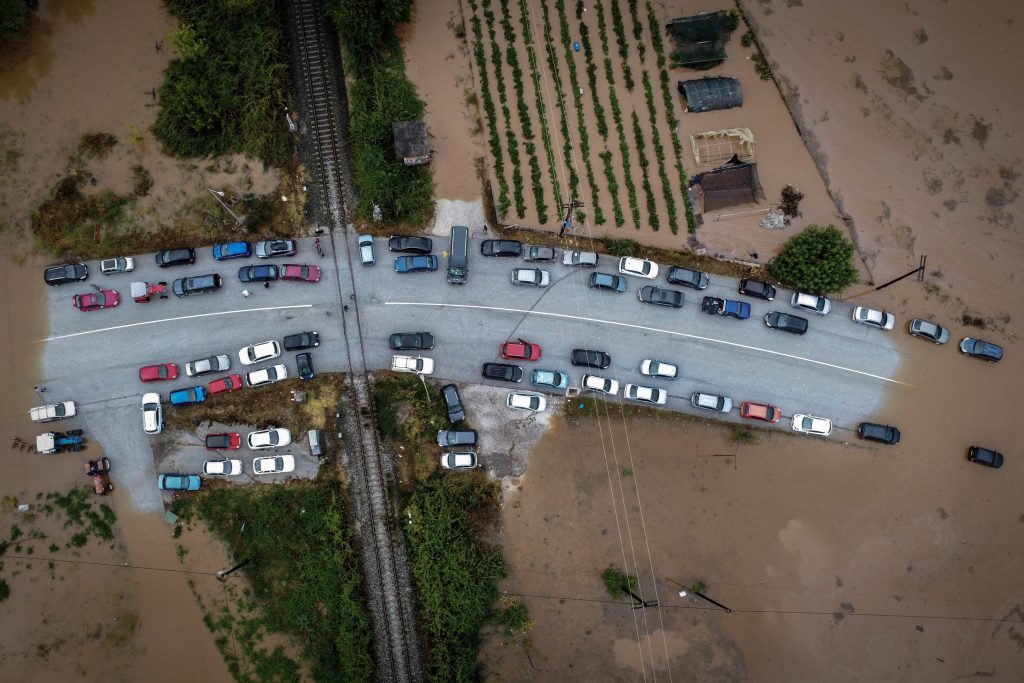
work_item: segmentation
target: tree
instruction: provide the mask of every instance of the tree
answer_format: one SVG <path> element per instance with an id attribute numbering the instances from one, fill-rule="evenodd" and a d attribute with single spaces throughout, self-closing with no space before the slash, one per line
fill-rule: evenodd
<path id="1" fill-rule="evenodd" d="M 840 291 L 856 282 L 859 274 L 853 263 L 854 245 L 845 239 L 841 232 L 832 225 L 822 227 L 812 224 L 786 242 L 780 254 L 768 263 L 768 272 L 780 281 L 807 293 L 822 294 Z"/>
<path id="2" fill-rule="evenodd" d="M 30 13 L 37 9 L 38 0 L 0 0 L 0 41 L 5 41 L 17 38 L 19 33 L 28 22 Z"/>

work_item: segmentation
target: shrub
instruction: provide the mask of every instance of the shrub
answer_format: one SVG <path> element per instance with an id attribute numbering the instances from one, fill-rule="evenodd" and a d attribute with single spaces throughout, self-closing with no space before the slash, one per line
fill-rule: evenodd
<path id="1" fill-rule="evenodd" d="M 800 216 L 799 205 L 804 196 L 799 190 L 787 184 L 781 191 L 781 198 L 780 207 L 786 217 L 794 218 Z"/>
<path id="2" fill-rule="evenodd" d="M 726 13 L 723 23 L 723 27 L 730 32 L 734 31 L 739 27 L 741 18 L 738 10 L 734 9 Z"/>
<path id="3" fill-rule="evenodd" d="M 750 47 L 754 43 L 755 39 L 755 35 L 752 29 L 748 29 L 741 37 L 741 44 L 745 47 Z"/>
<path id="4" fill-rule="evenodd" d="M 768 271 L 772 276 L 798 290 L 822 295 L 839 291 L 855 283 L 858 277 L 858 272 L 853 263 L 854 246 L 832 225 L 824 227 L 809 225 L 799 234 L 789 239 L 783 247 L 781 252 L 768 263 Z"/>
<path id="5" fill-rule="evenodd" d="M 102 132 L 92 132 L 83 134 L 80 139 L 78 151 L 81 157 L 104 158 L 117 143 L 117 139 L 113 134 Z"/>
<path id="6" fill-rule="evenodd" d="M 1 0 L 0 5 L 0 41 L 7 41 L 17 39 L 21 31 L 28 23 L 30 16 L 38 7 L 38 0 Z"/>
<path id="7" fill-rule="evenodd" d="M 635 576 L 628 575 L 612 566 L 610 566 L 601 573 L 601 579 L 609 593 L 615 600 L 623 597 L 638 587 L 638 583 Z"/>
<path id="8" fill-rule="evenodd" d="M 751 59 L 754 63 L 756 72 L 761 80 L 769 80 L 773 77 L 773 72 L 766 59 L 760 51 L 758 51 L 753 54 Z"/>

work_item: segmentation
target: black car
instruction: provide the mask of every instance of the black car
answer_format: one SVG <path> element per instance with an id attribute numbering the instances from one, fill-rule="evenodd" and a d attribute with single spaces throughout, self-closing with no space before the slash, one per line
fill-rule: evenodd
<path id="1" fill-rule="evenodd" d="M 894 427 L 879 424 L 866 422 L 860 424 L 858 428 L 858 436 L 863 439 L 893 445 L 899 443 L 900 439 L 900 430 Z"/>
<path id="2" fill-rule="evenodd" d="M 638 293 L 638 297 L 641 302 L 670 307 L 675 308 L 682 308 L 684 301 L 684 296 L 681 291 L 661 288 L 648 285 L 641 288 Z"/>
<path id="3" fill-rule="evenodd" d="M 429 254 L 432 250 L 432 241 L 430 238 L 419 236 L 395 235 L 390 237 L 388 244 L 389 251 L 396 252 L 405 252 L 421 254 Z"/>
<path id="4" fill-rule="evenodd" d="M 310 331 L 286 336 L 283 341 L 284 349 L 288 351 L 300 350 L 317 347 L 319 344 L 319 337 L 317 332 Z"/>
<path id="5" fill-rule="evenodd" d="M 611 358 L 609 354 L 601 351 L 581 349 L 574 349 L 571 354 L 571 363 L 576 366 L 583 366 L 601 369 L 608 368 L 611 362 Z"/>
<path id="6" fill-rule="evenodd" d="M 441 392 L 442 398 L 444 402 L 450 422 L 454 424 L 465 420 L 465 411 L 456 385 L 449 384 L 442 387 Z"/>
<path id="7" fill-rule="evenodd" d="M 703 272 L 685 268 L 673 266 L 669 268 L 666 278 L 669 283 L 690 287 L 699 290 L 705 290 L 709 285 L 709 276 Z"/>
<path id="8" fill-rule="evenodd" d="M 238 277 L 240 281 L 244 283 L 251 282 L 263 282 L 276 281 L 278 278 L 278 267 L 275 265 L 251 265 L 242 267 L 238 270 Z"/>
<path id="9" fill-rule="evenodd" d="M 765 282 L 753 279 L 742 279 L 740 282 L 739 293 L 769 301 L 773 300 L 776 295 L 776 291 L 775 287 Z"/>
<path id="10" fill-rule="evenodd" d="M 483 256 L 494 257 L 519 257 L 522 252 L 522 243 L 514 240 L 491 240 L 484 240 L 481 244 L 481 252 Z"/>
<path id="11" fill-rule="evenodd" d="M 967 337 L 961 340 L 959 347 L 961 352 L 966 355 L 978 358 L 990 362 L 998 362 L 1003 356 L 1003 350 L 1001 346 L 982 340 Z"/>
<path id="12" fill-rule="evenodd" d="M 305 352 L 297 354 L 296 359 L 296 363 L 299 377 L 304 380 L 312 379 L 315 373 L 313 367 L 310 353 Z"/>
<path id="13" fill-rule="evenodd" d="M 175 279 L 172 284 L 172 290 L 176 296 L 181 297 L 197 294 L 213 292 L 219 290 L 222 284 L 221 276 L 217 274 L 210 274 L 199 276 Z"/>
<path id="14" fill-rule="evenodd" d="M 475 445 L 477 441 L 477 432 L 474 430 L 440 430 L 437 435 L 437 444 L 442 447 L 455 446 L 468 446 Z"/>
<path id="15" fill-rule="evenodd" d="M 807 332 L 808 326 L 808 321 L 804 318 L 797 316 L 776 311 L 772 311 L 766 315 L 764 320 L 766 325 L 771 328 L 780 330 L 799 335 L 803 335 Z"/>
<path id="16" fill-rule="evenodd" d="M 553 248 L 545 246 L 527 246 L 523 254 L 524 261 L 531 262 L 553 262 L 556 258 L 556 253 Z"/>
<path id="17" fill-rule="evenodd" d="M 86 264 L 82 263 L 74 263 L 48 267 L 44 271 L 44 280 L 47 285 L 54 286 L 80 281 L 86 280 L 88 276 L 88 268 Z"/>
<path id="18" fill-rule="evenodd" d="M 967 460 L 994 468 L 1000 468 L 1003 463 L 1003 455 L 996 451 L 980 447 L 972 446 L 968 452 Z"/>
<path id="19" fill-rule="evenodd" d="M 173 266 L 194 264 L 196 258 L 195 251 L 191 248 L 177 248 L 158 252 L 155 256 L 156 264 L 161 268 Z"/>
<path id="20" fill-rule="evenodd" d="M 604 289 L 622 293 L 626 290 L 626 281 L 624 277 L 616 275 L 595 272 L 590 275 L 589 282 L 589 287 L 597 289 Z"/>
<path id="21" fill-rule="evenodd" d="M 392 350 L 428 350 L 434 348 L 434 339 L 431 333 L 424 332 L 393 333 L 389 338 L 389 345 Z"/>
<path id="22" fill-rule="evenodd" d="M 511 364 L 497 363 L 484 363 L 482 369 L 482 376 L 487 379 L 512 382 L 521 382 L 524 373 L 522 368 Z"/>

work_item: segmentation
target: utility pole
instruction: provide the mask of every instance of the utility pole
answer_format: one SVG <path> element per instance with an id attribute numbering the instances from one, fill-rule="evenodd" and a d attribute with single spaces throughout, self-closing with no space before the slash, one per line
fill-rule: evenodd
<path id="1" fill-rule="evenodd" d="M 219 191 L 208 188 L 208 190 L 221 205 L 235 220 L 238 226 L 242 226 L 245 222 L 245 218 L 235 213 L 223 200 L 225 194 L 223 191 Z"/>
<path id="2" fill-rule="evenodd" d="M 567 204 L 562 204 L 560 208 L 565 209 L 566 213 L 558 236 L 560 238 L 564 236 L 567 229 L 571 229 L 572 225 L 572 213 L 578 208 L 582 208 L 586 205 L 584 203 L 575 198 L 571 198 Z"/>
<path id="3" fill-rule="evenodd" d="M 232 567 L 226 570 L 222 570 L 217 572 L 217 577 L 219 580 L 223 580 L 230 574 L 239 569 L 245 565 L 249 562 L 251 558 L 245 558 L 236 564 Z"/>

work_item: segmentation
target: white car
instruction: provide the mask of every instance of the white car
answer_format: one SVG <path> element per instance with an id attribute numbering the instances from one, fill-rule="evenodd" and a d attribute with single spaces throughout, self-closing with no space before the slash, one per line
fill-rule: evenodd
<path id="1" fill-rule="evenodd" d="M 667 399 L 667 392 L 663 389 L 632 384 L 626 384 L 624 388 L 624 397 L 628 399 L 658 405 L 662 405 L 666 403 Z"/>
<path id="2" fill-rule="evenodd" d="M 567 250 L 563 252 L 562 264 L 567 266 L 596 267 L 598 263 L 599 257 L 595 252 L 572 250 Z"/>
<path id="3" fill-rule="evenodd" d="M 619 264 L 619 272 L 623 274 L 632 275 L 647 279 L 653 279 L 657 277 L 659 270 L 658 265 L 653 262 L 648 260 L 629 257 L 621 257 Z"/>
<path id="4" fill-rule="evenodd" d="M 666 378 L 675 379 L 678 375 L 678 368 L 676 365 L 652 359 L 644 359 L 640 365 L 640 373 L 645 376 Z"/>
<path id="5" fill-rule="evenodd" d="M 191 377 L 230 370 L 230 358 L 226 355 L 217 355 L 209 357 L 190 361 L 185 365 L 186 375 Z"/>
<path id="6" fill-rule="evenodd" d="M 273 340 L 250 345 L 240 350 L 238 355 L 240 362 L 244 365 L 249 365 L 261 362 L 275 358 L 281 355 L 281 350 L 279 344 Z"/>
<path id="7" fill-rule="evenodd" d="M 694 407 L 699 408 L 718 411 L 724 413 L 729 413 L 732 408 L 732 400 L 728 397 L 698 392 L 691 395 L 691 403 Z"/>
<path id="8" fill-rule="evenodd" d="M 585 374 L 581 381 L 581 389 L 600 392 L 613 396 L 617 394 L 619 386 L 618 381 L 594 375 Z"/>
<path id="9" fill-rule="evenodd" d="M 545 287 L 549 285 L 550 281 L 550 275 L 548 271 L 532 268 L 514 268 L 512 271 L 512 285 L 530 285 L 540 287 Z"/>
<path id="10" fill-rule="evenodd" d="M 507 397 L 506 403 L 509 408 L 538 412 L 544 411 L 546 407 L 546 398 L 541 394 L 533 392 L 510 392 Z"/>
<path id="11" fill-rule="evenodd" d="M 255 387 L 268 384 L 289 378 L 287 368 L 284 364 L 278 364 L 251 371 L 246 375 L 246 380 L 249 387 Z"/>
<path id="12" fill-rule="evenodd" d="M 102 273 L 106 275 L 120 273 L 130 272 L 134 270 L 135 265 L 133 257 L 119 257 L 115 258 L 101 260 L 100 269 Z"/>
<path id="13" fill-rule="evenodd" d="M 802 414 L 795 414 L 792 419 L 792 429 L 797 432 L 823 436 L 829 436 L 832 430 L 832 424 L 830 420 L 823 418 Z"/>
<path id="14" fill-rule="evenodd" d="M 446 452 L 440 458 L 440 464 L 443 469 L 472 469 L 478 466 L 477 453 L 469 451 L 467 452 Z"/>
<path id="15" fill-rule="evenodd" d="M 247 437 L 247 441 L 249 449 L 264 449 L 281 447 L 289 445 L 292 441 L 290 431 L 284 428 L 271 428 L 269 429 L 250 432 Z"/>
<path id="16" fill-rule="evenodd" d="M 288 454 L 273 456 L 265 456 L 254 458 L 252 464 L 254 475 L 285 473 L 293 472 L 295 468 L 295 463 L 293 455 Z"/>
<path id="17" fill-rule="evenodd" d="M 162 430 L 162 409 L 160 401 L 160 397 L 158 393 L 147 393 L 142 398 L 142 406 L 144 431 L 148 434 L 159 434 Z"/>
<path id="18" fill-rule="evenodd" d="M 73 417 L 77 414 L 76 404 L 72 401 L 66 401 L 58 403 L 35 407 L 29 410 L 32 421 L 37 422 L 45 422 Z"/>
<path id="19" fill-rule="evenodd" d="M 434 366 L 433 360 L 427 357 L 395 355 L 392 358 L 391 370 L 397 372 L 409 372 L 421 375 L 428 375 L 432 374 Z"/>
<path id="20" fill-rule="evenodd" d="M 890 313 L 864 307 L 856 307 L 853 312 L 852 317 L 853 321 L 860 324 L 872 326 L 884 330 L 893 330 L 895 323 L 895 317 Z"/>
<path id="21" fill-rule="evenodd" d="M 240 475 L 242 471 L 242 462 L 238 459 L 226 459 L 222 460 L 204 461 L 203 470 L 203 475 L 230 476 Z"/>
<path id="22" fill-rule="evenodd" d="M 827 315 L 831 309 L 831 302 L 824 297 L 816 295 L 797 292 L 793 294 L 791 301 L 791 305 L 796 308 L 820 315 Z"/>
<path id="23" fill-rule="evenodd" d="M 375 259 L 374 240 L 372 235 L 358 235 L 358 245 L 360 253 L 360 257 L 362 265 L 367 266 L 371 266 L 375 265 Z"/>

